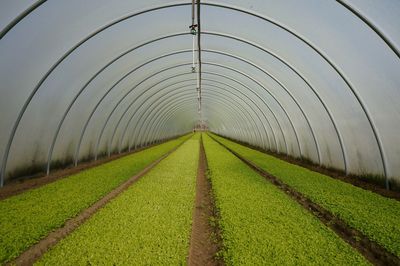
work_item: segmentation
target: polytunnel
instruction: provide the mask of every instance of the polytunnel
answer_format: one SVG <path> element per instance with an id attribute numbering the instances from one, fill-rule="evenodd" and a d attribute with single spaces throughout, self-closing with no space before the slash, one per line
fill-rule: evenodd
<path id="1" fill-rule="evenodd" d="M 381 182 L 386 190 L 395 190 L 400 183 L 400 32 L 400 2 L 395 0 L 339 0 L 335 1 L 301 0 L 268 1 L 264 0 L 240 1 L 216 0 L 174 1 L 90 0 L 82 1 L 9 0 L 0 2 L 0 167 L 1 187 L 75 166 L 121 154 L 128 154 L 195 131 L 200 127 L 211 133 L 267 152 L 273 155 L 341 174 L 363 182 Z"/>

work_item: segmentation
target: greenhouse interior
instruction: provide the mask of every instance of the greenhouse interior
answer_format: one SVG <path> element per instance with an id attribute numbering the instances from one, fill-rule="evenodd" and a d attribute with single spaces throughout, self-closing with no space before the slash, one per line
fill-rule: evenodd
<path id="1" fill-rule="evenodd" d="M 400 0 L 153 0 L 68 0 L 3 0 L 0 6 L 0 265 L 400 265 Z"/>

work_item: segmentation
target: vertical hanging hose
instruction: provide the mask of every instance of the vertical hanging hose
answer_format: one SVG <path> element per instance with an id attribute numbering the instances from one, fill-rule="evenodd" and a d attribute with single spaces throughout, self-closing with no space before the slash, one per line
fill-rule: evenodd
<path id="1" fill-rule="evenodd" d="M 192 71 L 194 74 L 195 70 L 195 50 L 196 42 L 195 35 L 193 31 L 195 28 L 195 0 L 192 0 L 192 23 L 190 27 L 192 36 Z"/>
<path id="2" fill-rule="evenodd" d="M 197 0 L 197 27 L 198 29 L 197 34 L 197 38 L 198 58 L 198 73 L 197 77 L 198 81 L 198 91 L 199 105 L 199 109 L 200 121 L 201 119 L 201 105 L 202 99 L 201 76 L 201 46 L 200 39 L 201 35 L 200 18 L 200 0 Z"/>
<path id="3" fill-rule="evenodd" d="M 195 36 L 194 34 L 192 37 L 192 73 L 195 73 L 195 47 L 196 43 Z"/>
<path id="4" fill-rule="evenodd" d="M 195 37 L 197 34 L 197 54 L 198 52 L 197 61 L 198 68 L 197 73 L 197 80 L 196 89 L 198 93 L 198 112 L 200 116 L 200 121 L 202 120 L 201 117 L 201 63 L 201 59 L 200 32 L 200 0 L 197 0 L 197 24 L 193 24 L 195 23 L 195 0 L 192 0 L 192 23 L 190 27 L 189 25 L 190 31 L 191 35 L 192 34 L 192 72 L 195 73 L 196 71 L 195 55 L 196 45 L 196 41 Z M 198 28 L 197 32 L 196 28 Z"/>

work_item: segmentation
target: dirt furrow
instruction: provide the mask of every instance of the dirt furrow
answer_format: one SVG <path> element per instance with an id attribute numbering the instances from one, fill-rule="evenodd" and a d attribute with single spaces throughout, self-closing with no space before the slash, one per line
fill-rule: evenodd
<path id="1" fill-rule="evenodd" d="M 197 179 L 196 182 L 196 188 L 195 207 L 193 213 L 192 233 L 191 234 L 189 254 L 188 261 L 188 265 L 192 266 L 197 265 L 224 265 L 222 259 L 217 257 L 217 253 L 221 248 L 221 239 L 217 224 L 218 216 L 215 206 L 211 185 L 206 175 L 207 167 L 207 162 L 203 144 L 201 137 L 200 142 L 200 149 Z"/>

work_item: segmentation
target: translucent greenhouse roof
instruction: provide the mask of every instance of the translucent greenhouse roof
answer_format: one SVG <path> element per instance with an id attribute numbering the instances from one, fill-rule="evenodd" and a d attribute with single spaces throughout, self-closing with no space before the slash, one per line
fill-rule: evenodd
<path id="1" fill-rule="evenodd" d="M 191 131 L 196 123 L 203 120 L 211 131 L 276 152 L 307 159 L 324 166 L 344 170 L 347 174 L 374 175 L 400 180 L 400 12 L 400 2 L 396 0 L 367 0 L 335 1 L 307 0 L 201 1 L 198 34 L 201 50 L 190 32 L 192 1 L 137 1 L 119 0 L 51 1 L 5 0 L 0 3 L 0 156 L 1 180 L 9 180 L 31 169 L 49 169 L 53 166 L 90 159 L 126 150 Z M 200 75 L 201 107 L 199 112 L 198 87 Z M 192 73 L 193 55 L 196 63 L 196 71 Z"/>

